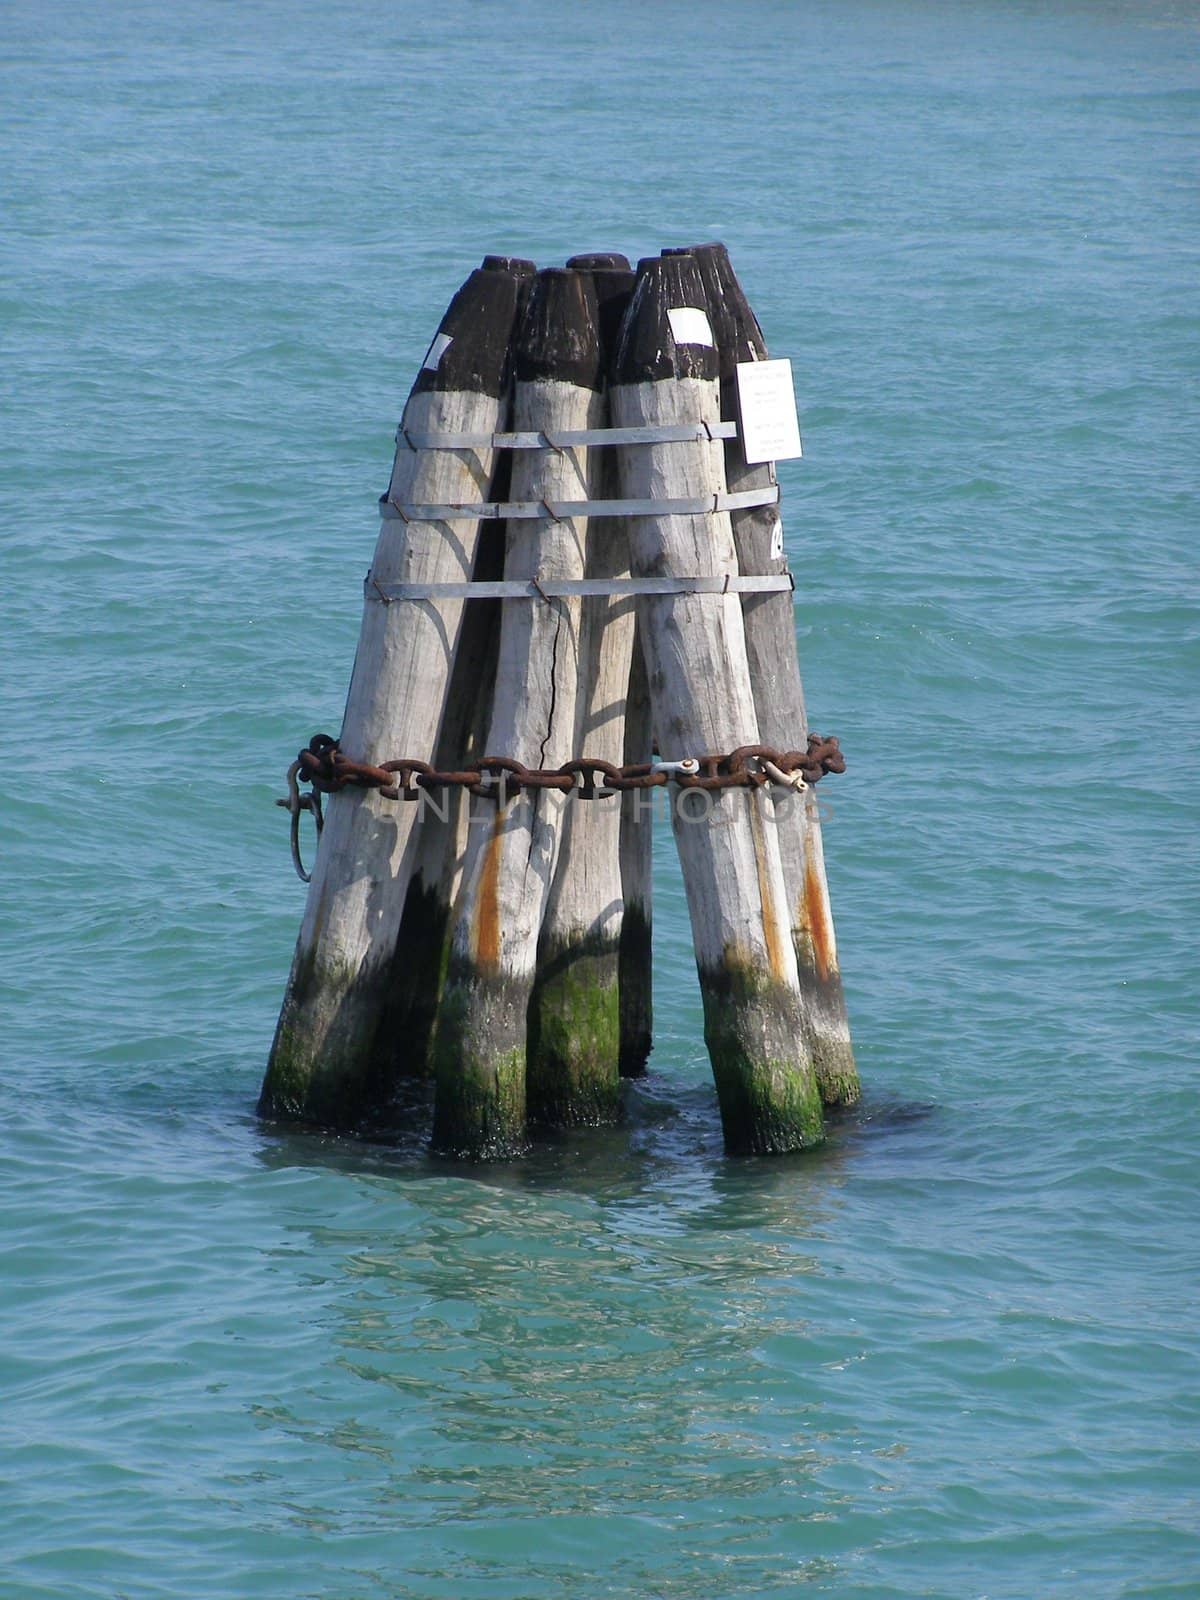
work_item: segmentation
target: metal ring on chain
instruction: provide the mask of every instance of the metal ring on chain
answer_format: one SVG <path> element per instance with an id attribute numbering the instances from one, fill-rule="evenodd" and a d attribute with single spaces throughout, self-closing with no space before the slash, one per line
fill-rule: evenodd
<path id="1" fill-rule="evenodd" d="M 318 842 L 323 828 L 323 812 L 322 791 L 313 787 L 308 793 L 300 794 L 298 777 L 302 764 L 298 758 L 287 771 L 288 796 L 276 799 L 276 804 L 290 812 L 290 845 L 293 864 L 299 878 L 306 883 L 311 882 L 311 874 L 304 869 L 300 846 L 299 829 L 301 812 L 307 811 L 313 814 Z"/>

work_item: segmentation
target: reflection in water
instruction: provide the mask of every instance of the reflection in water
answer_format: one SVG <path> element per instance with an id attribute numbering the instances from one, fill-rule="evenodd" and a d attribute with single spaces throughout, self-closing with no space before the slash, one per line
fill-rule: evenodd
<path id="1" fill-rule="evenodd" d="M 544 1579 L 564 1584 L 578 1552 L 612 1544 L 612 1578 L 682 1595 L 701 1582 L 737 1582 L 763 1589 L 830 1571 L 829 1558 L 794 1536 L 798 1525 L 820 1525 L 840 1496 L 813 1479 L 818 1468 L 850 1453 L 854 1425 L 829 1407 L 827 1366 L 839 1355 L 808 1321 L 805 1284 L 823 1273 L 815 1245 L 838 1208 L 843 1170 L 868 1154 L 871 1140 L 912 1120 L 911 1108 L 875 1106 L 841 1120 L 821 1152 L 775 1161 L 725 1160 L 708 1088 L 673 1095 L 651 1077 L 630 1094 L 625 1127 L 560 1136 L 508 1166 L 468 1170 L 428 1159 L 412 1137 L 373 1146 L 292 1134 L 271 1140 L 262 1153 L 270 1166 L 323 1168 L 355 1179 L 357 1227 L 308 1222 L 298 1230 L 322 1293 L 334 1368 L 360 1385 L 355 1417 L 327 1425 L 297 1397 L 259 1420 L 368 1465 L 370 1486 L 354 1519 L 420 1533 L 421 1558 L 408 1572 L 463 1574 L 466 1555 L 492 1580 L 509 1570 L 511 1541 L 538 1545 Z M 675 1579 L 663 1580 L 663 1539 L 685 1544 Z"/>

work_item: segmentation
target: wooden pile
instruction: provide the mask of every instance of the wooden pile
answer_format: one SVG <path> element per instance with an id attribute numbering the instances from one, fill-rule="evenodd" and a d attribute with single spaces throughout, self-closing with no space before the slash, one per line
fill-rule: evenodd
<path id="1" fill-rule="evenodd" d="M 451 301 L 404 409 L 338 750 L 371 767 L 401 756 L 456 772 L 493 755 L 544 771 L 584 755 L 614 764 L 677 760 L 759 744 L 802 751 L 807 731 L 773 464 L 748 464 L 739 424 L 737 365 L 768 358 L 761 331 L 721 245 L 705 245 L 630 264 L 619 254 L 576 256 L 563 269 L 489 256 Z M 400 1079 L 434 1074 L 434 1149 L 478 1160 L 508 1155 L 526 1143 L 528 1127 L 608 1123 L 619 1115 L 620 1077 L 641 1072 L 651 1045 L 650 850 L 654 789 L 583 801 L 556 788 L 502 788 L 473 796 L 462 787 L 421 792 L 419 805 L 353 785 L 331 793 L 294 961 L 261 1097 L 262 1115 L 355 1129 L 389 1103 Z M 666 791 L 687 892 L 710 1051 L 728 1150 L 770 1154 L 820 1142 L 825 1106 L 858 1098 L 814 800 L 776 776 L 758 787 Z M 746 591 L 683 579 L 763 579 Z"/>

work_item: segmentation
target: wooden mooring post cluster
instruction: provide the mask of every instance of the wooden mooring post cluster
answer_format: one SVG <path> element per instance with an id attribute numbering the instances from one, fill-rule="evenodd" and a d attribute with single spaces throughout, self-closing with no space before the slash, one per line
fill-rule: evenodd
<path id="1" fill-rule="evenodd" d="M 288 772 L 294 855 L 302 812 L 313 813 L 320 831 L 304 917 L 259 1105 L 262 1115 L 350 1130 L 368 1123 L 394 1101 L 401 1079 L 434 1078 L 434 1149 L 475 1160 L 519 1151 L 530 1127 L 605 1124 L 618 1118 L 621 1078 L 642 1072 L 651 1044 L 651 841 L 654 810 L 669 814 L 685 881 L 710 1054 L 728 1151 L 776 1154 L 820 1142 L 825 1108 L 858 1098 L 812 782 L 843 765 L 836 741 L 808 734 L 774 461 L 761 458 L 778 424 L 761 400 L 779 374 L 723 246 L 711 243 L 640 261 L 593 253 L 546 270 L 510 257 L 488 257 L 452 298 L 413 387 L 400 425 L 340 738 L 316 736 Z"/>

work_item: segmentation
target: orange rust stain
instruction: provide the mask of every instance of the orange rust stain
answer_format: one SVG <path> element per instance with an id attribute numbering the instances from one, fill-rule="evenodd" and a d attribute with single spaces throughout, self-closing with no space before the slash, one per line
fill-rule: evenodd
<path id="1" fill-rule="evenodd" d="M 761 819 L 754 795 L 749 795 L 749 803 L 757 876 L 763 915 L 763 931 L 769 967 L 772 975 L 783 982 L 785 974 L 785 947 L 780 935 L 780 921 L 773 899 L 765 861 Z"/>
<path id="2" fill-rule="evenodd" d="M 829 912 L 824 884 L 810 855 L 805 870 L 803 924 L 811 939 L 818 974 L 823 980 L 829 976 L 834 964 Z"/>
<path id="3" fill-rule="evenodd" d="M 499 873 L 500 868 L 502 811 L 498 806 L 491 837 L 486 847 L 481 875 L 475 922 L 476 959 L 482 965 L 498 967 L 500 958 Z"/>

